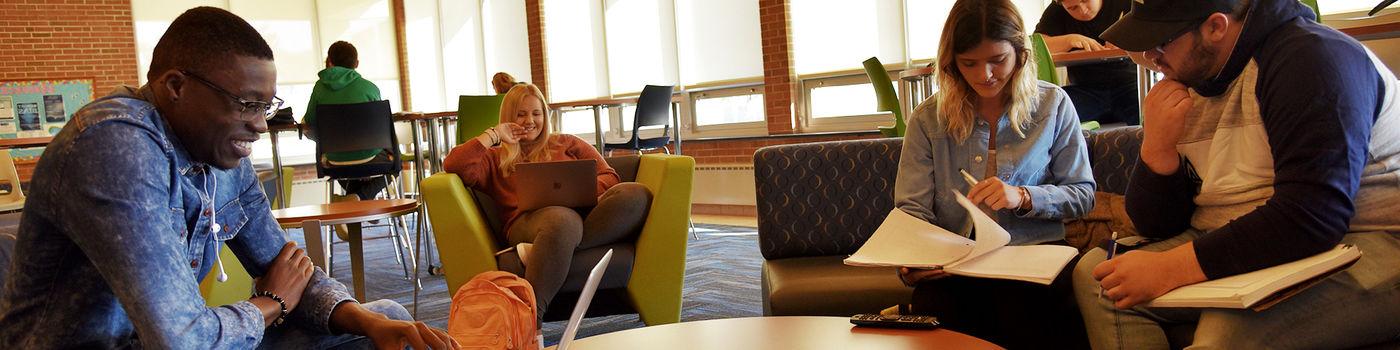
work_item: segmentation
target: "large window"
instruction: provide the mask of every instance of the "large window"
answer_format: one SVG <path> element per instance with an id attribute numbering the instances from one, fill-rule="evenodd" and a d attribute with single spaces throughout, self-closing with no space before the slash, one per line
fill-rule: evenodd
<path id="1" fill-rule="evenodd" d="M 406 0 L 405 5 L 405 25 L 413 109 L 424 112 L 455 111 L 459 95 L 485 95 L 494 94 L 489 81 L 496 72 L 506 72 L 520 81 L 531 81 L 523 2 L 516 0 Z"/>
<path id="2" fill-rule="evenodd" d="M 871 85 L 862 68 L 862 61 L 875 56 L 888 68 L 922 66 L 935 57 L 943 26 L 954 2 L 949 0 L 881 0 L 859 1 L 824 0 L 790 0 L 790 9 L 794 67 L 801 80 L 798 114 L 800 131 L 872 130 L 877 126 L 891 124 L 890 113 L 876 111 L 876 99 Z M 1022 14 L 1026 31 L 1032 30 L 1047 6 L 1054 3 L 1048 0 L 1013 0 Z"/>

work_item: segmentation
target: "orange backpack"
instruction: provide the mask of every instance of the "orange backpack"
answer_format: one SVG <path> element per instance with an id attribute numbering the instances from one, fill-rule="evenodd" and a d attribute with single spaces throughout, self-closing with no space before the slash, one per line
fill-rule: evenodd
<path id="1" fill-rule="evenodd" d="M 533 350 L 541 348 L 537 321 L 535 296 L 532 287 L 525 279 L 508 272 L 500 271 L 488 271 L 477 275 L 457 290 L 453 297 L 448 324 L 448 334 L 466 349 L 498 349 Z"/>

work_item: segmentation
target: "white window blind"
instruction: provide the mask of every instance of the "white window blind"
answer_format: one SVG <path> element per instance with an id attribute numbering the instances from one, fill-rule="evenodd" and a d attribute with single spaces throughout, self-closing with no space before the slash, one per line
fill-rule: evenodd
<path id="1" fill-rule="evenodd" d="M 519 81 L 532 81 L 524 0 L 484 0 L 483 7 L 484 36 L 487 78 L 499 71 L 509 73 Z"/>
<path id="2" fill-rule="evenodd" d="M 616 95 L 640 92 L 644 85 L 675 85 L 677 80 L 674 11 L 671 0 L 611 0 L 606 2 L 605 17 L 606 37 L 610 93 Z"/>
<path id="3" fill-rule="evenodd" d="M 547 67 L 549 74 L 550 101 L 565 101 L 589 99 L 607 95 L 609 90 L 606 53 L 603 43 L 602 9 L 600 1 L 572 0 L 544 0 L 544 13 L 547 53 Z"/>
<path id="4" fill-rule="evenodd" d="M 676 0 L 676 29 L 681 81 L 687 85 L 733 80 L 761 78 L 763 74 L 761 36 L 757 2 L 750 0 Z"/>
<path id="5" fill-rule="evenodd" d="M 887 63 L 902 62 L 905 56 L 903 46 L 903 28 L 901 20 L 902 4 L 899 0 L 846 1 L 842 0 L 792 0 L 789 5 L 793 43 L 793 57 L 795 69 L 799 75 L 861 68 L 861 61 L 874 56 Z"/>

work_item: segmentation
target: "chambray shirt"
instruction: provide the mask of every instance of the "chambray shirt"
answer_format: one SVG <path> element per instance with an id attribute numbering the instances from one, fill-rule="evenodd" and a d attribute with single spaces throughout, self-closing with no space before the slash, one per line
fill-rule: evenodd
<path id="1" fill-rule="evenodd" d="M 1077 115 L 1065 92 L 1055 85 L 1038 82 L 1038 100 L 1031 112 L 1031 121 L 1024 130 L 1025 138 L 1016 134 L 1004 115 L 997 126 L 997 177 L 1009 185 L 1025 186 L 1034 208 L 1026 212 L 1015 212 L 1009 209 L 996 212 L 994 219 L 1011 234 L 1011 245 L 1028 245 L 1064 239 L 1063 219 L 1081 217 L 1093 209 L 1095 185 Z M 958 172 L 961 168 L 980 180 L 990 177 L 986 165 L 991 124 L 978 118 L 968 139 L 960 142 L 946 132 L 937 118 L 936 99 L 930 99 L 918 108 L 909 120 L 904 140 L 894 193 L 897 208 L 950 231 L 967 235 L 971 230 L 971 222 L 966 211 L 954 199 L 951 189 L 966 195 L 971 187 Z"/>
<path id="2" fill-rule="evenodd" d="M 227 244 L 252 276 L 263 276 L 287 239 L 273 218 L 249 161 L 244 158 L 236 169 L 223 170 L 193 161 L 152 104 L 149 90 L 124 87 L 80 109 L 46 149 L 36 168 L 19 228 L 14 264 L 0 309 L 0 349 L 99 348 L 172 348 L 176 349 L 253 348 L 262 340 L 265 326 L 261 312 L 248 300 L 220 307 L 206 307 L 198 288 L 199 281 L 212 270 L 220 244 Z M 353 300 L 342 285 L 317 268 L 287 324 L 327 333 L 330 312 L 341 302 Z M 211 229 L 211 218 L 220 226 L 218 232 Z"/>

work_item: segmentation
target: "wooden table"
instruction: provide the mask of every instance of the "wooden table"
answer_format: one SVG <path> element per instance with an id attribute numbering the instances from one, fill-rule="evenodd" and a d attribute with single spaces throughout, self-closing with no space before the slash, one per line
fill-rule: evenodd
<path id="1" fill-rule="evenodd" d="M 393 218 L 417 211 L 419 207 L 418 201 L 413 199 L 353 201 L 291 207 L 271 211 L 282 228 L 301 227 L 305 230 L 306 250 L 314 265 L 326 269 L 328 265 L 329 246 L 320 233 L 320 226 L 346 224 L 349 229 L 347 233 L 351 257 L 353 283 L 356 300 L 365 301 L 364 270 L 361 223 L 373 220 Z M 414 262 L 415 270 L 414 275 L 415 295 L 418 288 L 416 262 Z M 408 259 L 412 260 L 411 253 Z"/>
<path id="2" fill-rule="evenodd" d="M 908 330 L 857 328 L 850 324 L 848 318 L 801 316 L 797 317 L 755 317 L 722 319 L 677 323 L 633 329 L 579 339 L 571 344 L 570 349 L 692 349 L 696 350 L 715 349 L 906 349 L 1001 349 L 1001 347 L 983 340 L 947 329 L 923 330 Z"/>
<path id="3" fill-rule="evenodd" d="M 626 104 L 634 104 L 638 101 L 638 97 L 626 97 L 624 98 L 602 98 L 586 100 L 550 103 L 549 108 L 562 118 L 562 110 L 568 108 L 588 108 L 593 110 L 595 130 L 595 147 L 603 154 L 605 145 L 601 128 L 602 108 L 620 106 Z M 671 101 L 672 111 L 671 115 L 674 132 L 673 141 L 675 145 L 675 154 L 681 154 L 681 133 L 680 129 L 678 100 L 683 97 L 679 94 L 673 94 Z M 634 133 L 639 131 L 633 129 Z"/>
<path id="4" fill-rule="evenodd" d="M 46 136 L 44 137 L 16 138 L 4 139 L 0 139 L 0 149 L 24 148 L 33 147 L 43 147 L 50 143 L 54 138 L 50 136 Z"/>

